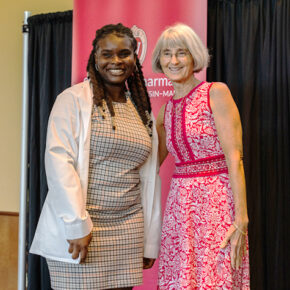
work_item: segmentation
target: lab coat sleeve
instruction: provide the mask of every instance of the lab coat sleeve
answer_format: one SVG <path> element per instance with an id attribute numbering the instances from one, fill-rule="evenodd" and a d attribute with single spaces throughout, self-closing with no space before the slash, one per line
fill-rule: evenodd
<path id="1" fill-rule="evenodd" d="M 161 183 L 159 175 L 158 145 L 158 138 L 153 115 L 152 116 L 153 122 L 152 151 L 145 164 L 141 167 L 140 172 L 141 182 L 142 202 L 144 217 L 144 257 L 151 258 L 157 258 L 159 253 L 160 242 L 161 232 Z"/>
<path id="2" fill-rule="evenodd" d="M 86 196 L 83 192 L 80 180 L 77 163 L 79 151 L 78 152 L 81 121 L 80 107 L 77 99 L 71 91 L 66 90 L 58 96 L 51 112 L 48 125 L 45 158 L 45 166 L 49 191 L 46 202 L 50 203 L 55 213 L 64 223 L 65 233 L 67 239 L 74 239 L 83 237 L 87 235 L 91 232 L 93 225 L 90 217 L 86 209 Z"/>

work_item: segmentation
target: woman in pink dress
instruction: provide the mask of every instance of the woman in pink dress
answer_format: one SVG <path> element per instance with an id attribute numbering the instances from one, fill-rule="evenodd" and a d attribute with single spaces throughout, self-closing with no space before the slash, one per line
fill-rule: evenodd
<path id="1" fill-rule="evenodd" d="M 249 289 L 249 261 L 247 235 L 248 218 L 246 200 L 246 190 L 243 163 L 242 129 L 238 110 L 227 86 L 222 83 L 213 83 L 203 82 L 195 78 L 195 74 L 207 66 L 209 58 L 208 52 L 195 32 L 189 27 L 183 24 L 178 24 L 168 28 L 161 34 L 153 53 L 153 71 L 164 73 L 172 82 L 175 92 L 174 96 L 161 108 L 157 120 L 157 127 L 159 138 L 159 156 L 161 164 L 169 152 L 174 156 L 176 165 L 175 171 L 173 175 L 164 215 L 159 266 L 159 289 Z"/>

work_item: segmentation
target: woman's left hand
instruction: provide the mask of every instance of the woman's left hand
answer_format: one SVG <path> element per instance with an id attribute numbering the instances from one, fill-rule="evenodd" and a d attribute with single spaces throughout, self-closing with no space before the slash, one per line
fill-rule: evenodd
<path id="1" fill-rule="evenodd" d="M 222 242 L 220 246 L 221 248 L 225 248 L 227 246 L 228 242 L 230 242 L 231 248 L 231 255 L 230 253 L 231 259 L 231 265 L 233 269 L 238 269 L 242 263 L 242 259 L 244 255 L 246 248 L 246 235 L 240 231 L 236 229 L 235 225 L 231 225 L 228 230 L 223 241 Z"/>
<path id="2" fill-rule="evenodd" d="M 152 268 L 153 264 L 154 266 L 155 259 L 151 258 L 147 258 L 143 257 L 143 269 L 148 269 Z"/>

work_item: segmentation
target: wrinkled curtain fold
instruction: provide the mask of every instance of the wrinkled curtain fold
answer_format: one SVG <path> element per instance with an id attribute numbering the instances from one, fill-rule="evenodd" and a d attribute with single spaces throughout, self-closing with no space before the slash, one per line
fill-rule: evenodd
<path id="1" fill-rule="evenodd" d="M 289 151 L 290 147 L 290 43 L 290 0 L 285 0 L 208 0 L 208 46 L 212 55 L 211 64 L 207 72 L 208 81 L 221 81 L 226 83 L 229 87 L 239 108 L 243 125 L 244 159 L 247 184 L 247 193 L 249 216 L 250 221 L 249 228 L 251 279 L 251 289 L 290 289 L 288 269 L 289 249 L 289 231 L 290 161 Z"/>
<path id="2" fill-rule="evenodd" d="M 72 11 L 36 15 L 28 18 L 29 30 L 29 46 L 28 67 L 29 89 L 29 148 L 28 157 L 29 167 L 28 188 L 29 192 L 27 222 L 28 220 L 27 239 L 27 250 L 29 250 L 35 231 L 41 209 L 47 193 L 47 186 L 44 165 L 44 153 L 45 149 L 47 124 L 50 111 L 57 95 L 66 88 L 70 86 L 71 80 L 72 38 Z M 28 290 L 42 290 L 51 289 L 50 285 L 48 269 L 44 259 L 36 255 L 28 254 Z"/>

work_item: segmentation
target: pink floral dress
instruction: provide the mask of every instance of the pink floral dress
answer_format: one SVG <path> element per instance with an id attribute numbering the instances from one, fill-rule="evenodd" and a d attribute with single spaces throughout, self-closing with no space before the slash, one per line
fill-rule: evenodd
<path id="1" fill-rule="evenodd" d="M 230 261 L 230 244 L 224 249 L 220 249 L 220 245 L 234 219 L 234 207 L 233 196 L 230 185 L 228 171 L 224 155 L 218 138 L 212 113 L 209 102 L 209 92 L 211 84 L 203 81 L 185 97 L 177 100 L 169 99 L 165 109 L 164 124 L 166 132 L 166 141 L 168 150 L 175 158 L 176 167 L 172 179 L 164 216 L 159 264 L 159 290 L 182 289 L 249 289 L 249 258 L 247 249 L 243 259 L 243 265 L 237 270 L 232 269 Z"/>

